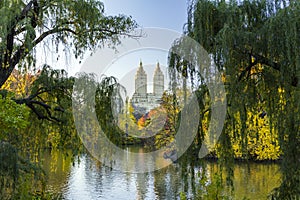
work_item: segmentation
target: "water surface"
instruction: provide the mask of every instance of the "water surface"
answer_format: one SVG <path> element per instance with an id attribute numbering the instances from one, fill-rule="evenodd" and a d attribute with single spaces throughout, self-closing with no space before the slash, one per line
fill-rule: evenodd
<path id="1" fill-rule="evenodd" d="M 87 154 L 80 155 L 73 163 L 70 158 L 65 156 L 65 153 L 57 151 L 50 152 L 45 152 L 44 159 L 44 170 L 48 173 L 49 179 L 47 187 L 48 190 L 57 193 L 61 193 L 64 199 L 71 200 L 89 200 L 93 199 L 108 200 L 131 200 L 178 199 L 180 192 L 184 190 L 184 185 L 186 185 L 188 192 L 188 196 L 193 197 L 195 191 L 192 186 L 191 181 L 185 182 L 182 177 L 191 178 L 191 174 L 182 175 L 179 164 L 173 164 L 158 171 L 141 174 L 127 173 L 113 170 L 109 168 L 101 166 L 101 164 Z M 234 170 L 234 195 L 235 199 L 241 199 L 245 197 L 249 199 L 266 199 L 269 193 L 280 184 L 280 178 L 279 165 L 274 163 L 269 164 L 259 163 L 240 163 L 235 165 Z M 207 173 L 210 178 L 214 173 L 219 173 L 219 169 L 216 163 L 208 162 L 205 164 L 208 171 Z M 202 170 L 200 166 L 194 168 L 195 172 Z"/>

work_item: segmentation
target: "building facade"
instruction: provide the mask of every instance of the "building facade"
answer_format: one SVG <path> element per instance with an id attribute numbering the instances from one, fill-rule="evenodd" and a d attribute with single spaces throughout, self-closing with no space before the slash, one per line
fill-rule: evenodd
<path id="1" fill-rule="evenodd" d="M 142 62 L 141 61 L 140 64 L 135 76 L 135 91 L 131 99 L 131 102 L 133 106 L 146 109 L 146 111 L 148 111 L 155 107 L 159 106 L 163 92 L 164 92 L 164 75 L 161 70 L 160 67 L 159 63 L 157 63 L 154 73 L 153 80 L 153 92 L 148 94 L 147 89 L 147 75 L 143 67 Z"/>

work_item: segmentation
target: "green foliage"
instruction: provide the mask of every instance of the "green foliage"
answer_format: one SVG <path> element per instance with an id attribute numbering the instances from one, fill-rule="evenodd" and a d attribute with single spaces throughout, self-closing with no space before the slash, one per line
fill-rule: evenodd
<path id="1" fill-rule="evenodd" d="M 1 129 L 0 136 L 0 140 L 8 139 L 9 135 L 18 131 L 21 129 L 23 129 L 29 124 L 28 119 L 29 113 L 29 109 L 24 105 L 18 105 L 15 101 L 11 100 L 9 96 L 3 97 L 0 94 L 0 110 L 1 108 L 0 117 L 0 123 Z"/>
<path id="2" fill-rule="evenodd" d="M 40 189 L 44 190 L 43 185 L 36 185 L 34 180 L 40 179 L 44 180 L 43 173 L 38 173 L 37 167 L 40 162 L 40 151 L 45 148 L 72 148 L 74 154 L 82 149 L 81 143 L 76 133 L 72 116 L 72 89 L 75 79 L 69 76 L 62 70 L 53 70 L 46 66 L 36 74 L 26 74 L 29 68 L 35 67 L 36 47 L 43 42 L 51 48 L 56 49 L 56 53 L 60 53 L 58 49 L 63 46 L 64 50 L 68 55 L 72 53 L 77 57 L 82 57 L 87 50 L 92 51 L 107 44 L 113 47 L 119 43 L 120 37 L 136 36 L 129 33 L 138 26 L 131 18 L 122 15 L 116 16 L 105 16 L 103 3 L 97 0 L 56 0 L 52 1 L 44 0 L 33 0 L 29 1 L 15 0 L 5 0 L 0 2 L 0 85 L 1 89 L 13 90 L 13 95 L 2 90 L 1 92 L 4 96 L 0 98 L 0 124 L 1 128 L 0 135 L 1 157 L 5 160 L 0 169 L 10 173 L 1 177 L 1 194 L 1 198 L 30 199 L 45 199 L 47 195 L 35 193 Z M 4 84 L 13 72 L 9 82 L 5 86 Z M 17 65 L 21 71 L 13 71 Z M 11 188 L 16 188 L 15 193 Z M 22 177 L 18 177 L 19 171 Z"/>
<path id="3" fill-rule="evenodd" d="M 130 34 L 137 25 L 131 18 L 123 15 L 115 16 L 105 16 L 103 3 L 97 0 L 80 0 L 76 1 L 70 0 L 56 0 L 52 1 L 44 0 L 33 0 L 29 1 L 17 0 L 5 0 L 0 2 L 0 62 L 1 66 L 0 75 L 0 86 L 2 86 L 17 65 L 21 68 L 28 68 L 35 65 L 36 49 L 37 45 L 43 42 L 50 46 L 58 52 L 59 47 L 63 46 L 65 52 L 73 53 L 76 58 L 82 56 L 87 51 L 93 51 L 98 47 L 102 47 L 105 43 L 113 47 L 119 43 L 120 37 L 135 36 Z"/>
<path id="4" fill-rule="evenodd" d="M 184 192 L 180 192 L 180 200 L 187 200 L 186 194 Z"/>
<path id="5" fill-rule="evenodd" d="M 0 162 L 0 184 L 1 188 L 0 193 L 1 198 L 8 199 L 17 199 L 24 198 L 29 195 L 28 191 L 31 191 L 36 185 L 36 189 L 41 189 L 44 181 L 43 177 L 43 173 L 39 167 L 28 160 L 24 158 L 24 154 L 21 152 L 22 148 L 21 142 L 24 136 L 25 131 L 29 124 L 29 109 L 25 105 L 21 105 L 17 104 L 7 96 L 6 98 L 0 98 L 0 105 L 1 109 L 0 118 L 0 123 L 2 128 L 0 132 L 0 158 L 3 162 Z"/>
<path id="6" fill-rule="evenodd" d="M 15 95 L 11 92 L 1 92 L 6 98 L 0 98 L 0 107 L 2 107 L 0 122 L 2 129 L 0 133 L 0 144 L 1 151 L 0 155 L 1 159 L 5 161 L 0 163 L 0 170 L 1 176 L 0 181 L 2 190 L 0 195 L 4 198 L 21 199 L 51 199 L 49 194 L 44 193 L 46 179 L 45 175 L 39 166 L 41 162 L 41 152 L 46 148 L 64 148 L 62 149 L 71 148 L 73 155 L 82 150 L 81 143 L 76 133 L 72 116 L 71 102 L 71 97 L 74 79 L 73 77 L 68 77 L 64 70 L 53 70 L 46 66 L 36 75 L 29 75 L 35 79 L 30 85 L 30 95 L 26 94 L 29 91 L 23 90 L 17 90 L 18 94 Z M 27 73 L 19 76 L 27 77 Z M 7 88 L 11 88 L 9 84 Z M 11 91 L 14 91 L 14 86 Z"/>
<path id="7" fill-rule="evenodd" d="M 97 85 L 95 99 L 95 111 L 100 125 L 102 130 L 106 134 L 110 141 L 118 145 L 122 144 L 122 139 L 124 135 L 123 133 L 117 125 L 116 119 L 116 113 L 118 113 L 122 110 L 116 110 L 119 108 L 121 109 L 123 106 L 120 94 L 122 90 L 125 90 L 117 81 L 114 77 L 102 77 L 101 81 Z"/>
<path id="8" fill-rule="evenodd" d="M 300 137 L 299 122 L 300 118 L 299 109 L 300 59 L 299 49 L 300 45 L 299 28 L 300 5 L 298 1 L 289 1 L 283 0 L 273 1 L 269 0 L 261 1 L 251 0 L 239 1 L 216 1 L 201 0 L 197 1 L 191 1 L 186 29 L 186 34 L 199 42 L 212 57 L 218 70 L 222 73 L 222 79 L 226 88 L 228 106 L 225 125 L 217 149 L 217 153 L 226 166 L 232 165 L 233 157 L 245 159 L 266 160 L 277 160 L 281 155 L 283 177 L 281 186 L 276 191 L 272 198 L 283 199 L 298 199 L 300 195 L 299 190 L 299 181 L 300 161 L 299 156 Z M 185 82 L 177 79 L 188 78 L 192 83 L 193 91 L 203 91 L 201 85 L 206 83 L 204 74 L 200 74 L 194 69 L 198 61 L 196 56 L 190 56 L 191 60 L 188 62 L 177 55 L 170 54 L 170 69 L 171 85 L 181 84 L 182 89 L 186 87 Z M 205 95 L 210 95 L 206 92 L 200 94 L 199 99 L 205 99 Z M 205 122 L 198 132 L 205 133 Z M 180 39 L 174 44 L 174 48 L 180 47 Z M 202 111 L 207 110 L 200 101 L 199 106 Z M 190 55 L 197 55 L 191 49 Z"/>

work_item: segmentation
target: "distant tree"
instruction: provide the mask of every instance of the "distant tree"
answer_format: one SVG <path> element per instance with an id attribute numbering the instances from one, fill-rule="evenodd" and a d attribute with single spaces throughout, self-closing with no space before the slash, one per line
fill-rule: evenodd
<path id="1" fill-rule="evenodd" d="M 122 101 L 113 101 L 121 98 L 120 94 L 124 91 L 126 92 L 124 87 L 119 83 L 115 77 L 105 77 L 101 77 L 100 83 L 96 83 L 95 106 L 95 112 L 98 119 L 100 125 L 103 131 L 110 140 L 119 146 L 122 142 L 122 138 L 123 132 L 119 127 L 116 120 L 117 118 L 116 113 L 114 113 L 114 109 L 119 106 L 122 107 L 124 106 Z"/>
<path id="2" fill-rule="evenodd" d="M 160 115 L 164 117 L 163 122 L 164 120 L 164 124 L 158 123 L 159 122 L 155 122 L 160 125 L 164 125 L 162 127 L 158 127 L 154 130 L 159 132 L 155 135 L 155 147 L 158 149 L 164 146 L 172 146 L 172 144 L 175 140 L 175 137 L 178 126 L 178 122 L 180 107 L 178 104 L 178 100 L 177 100 L 175 95 L 169 94 L 168 92 L 164 92 L 162 96 L 161 102 L 161 106 L 158 108 L 156 110 L 157 115 Z M 157 130 L 162 129 L 159 131 Z"/>

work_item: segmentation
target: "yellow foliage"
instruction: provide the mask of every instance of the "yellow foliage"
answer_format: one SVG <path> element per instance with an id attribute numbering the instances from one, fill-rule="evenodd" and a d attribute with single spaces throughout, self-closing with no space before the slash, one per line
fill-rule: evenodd
<path id="1" fill-rule="evenodd" d="M 29 96 L 30 90 L 30 88 L 32 84 L 36 79 L 36 76 L 29 73 L 23 74 L 19 71 L 18 70 L 14 70 L 11 74 L 7 81 L 4 84 L 1 89 L 3 89 L 14 92 L 17 96 L 22 97 L 24 97 Z"/>
<path id="2" fill-rule="evenodd" d="M 234 128 L 229 134 L 231 141 L 232 148 L 235 158 L 244 158 L 246 154 L 248 159 L 261 160 L 275 160 L 279 158 L 281 154 L 281 151 L 278 139 L 278 134 L 274 127 L 271 128 L 268 116 L 260 117 L 259 114 L 254 111 L 247 113 L 246 129 L 243 135 L 242 132 L 242 124 L 240 118 L 240 113 L 236 113 L 232 116 L 236 119 L 236 123 L 234 124 Z M 217 156 L 219 156 L 218 148 L 219 150 L 220 144 L 216 145 L 213 148 L 211 145 L 212 142 L 206 134 L 205 141 L 211 152 L 212 151 L 216 150 Z M 202 119 L 202 128 L 207 135 L 208 126 L 208 121 L 207 116 Z"/>
<path id="3" fill-rule="evenodd" d="M 249 157 L 258 160 L 275 160 L 279 158 L 281 152 L 280 147 L 278 141 L 278 135 L 274 128 L 270 128 L 268 116 L 263 117 L 259 117 L 259 114 L 255 114 L 252 112 L 248 112 L 247 115 L 246 127 L 247 127 L 245 134 L 247 138 L 246 150 Z M 243 154 L 241 133 L 239 131 L 237 138 L 232 137 L 232 144 L 235 155 L 237 158 L 241 158 Z M 238 128 L 242 125 L 240 124 L 236 127 Z"/>

